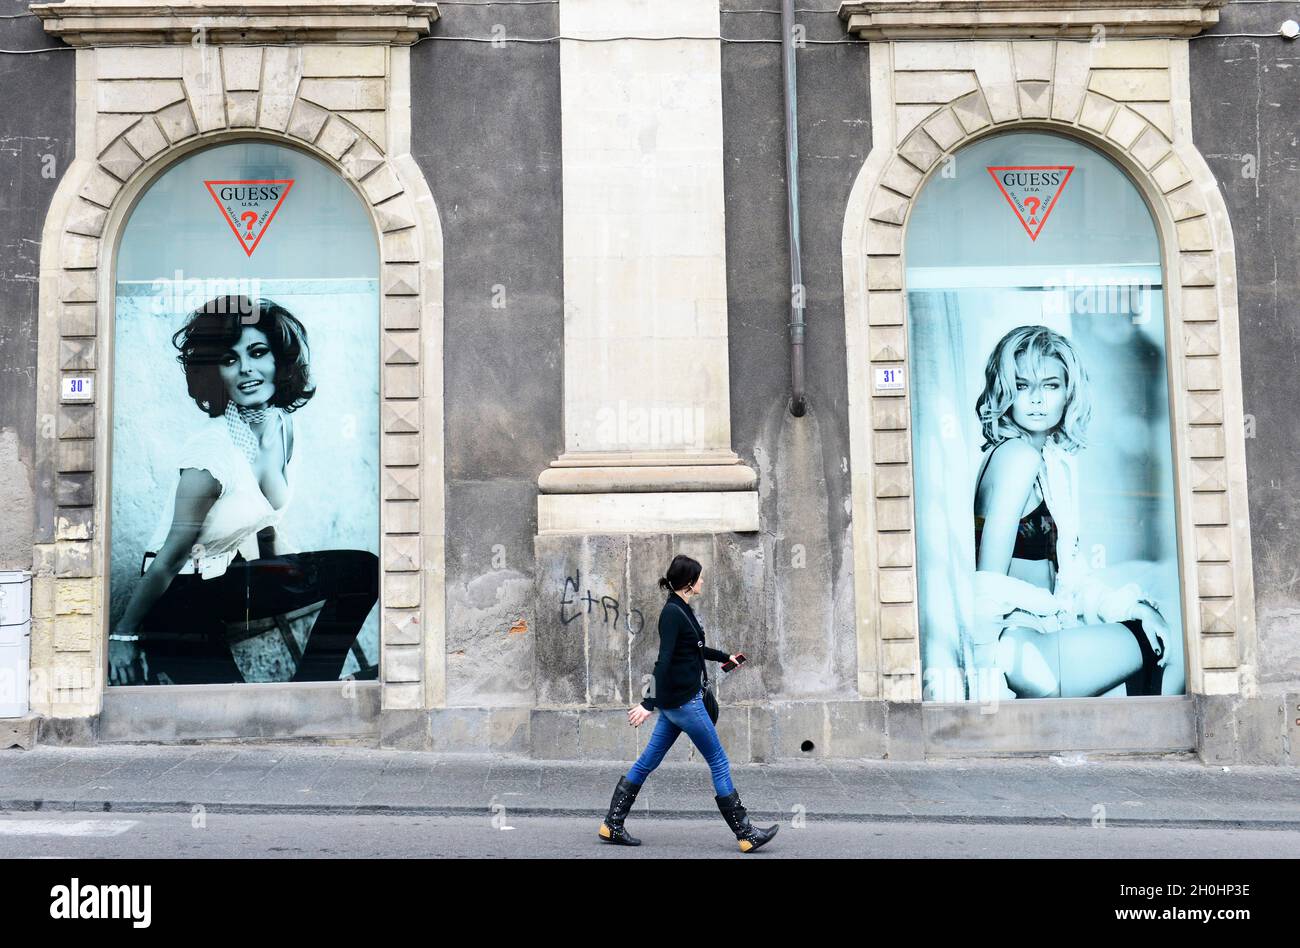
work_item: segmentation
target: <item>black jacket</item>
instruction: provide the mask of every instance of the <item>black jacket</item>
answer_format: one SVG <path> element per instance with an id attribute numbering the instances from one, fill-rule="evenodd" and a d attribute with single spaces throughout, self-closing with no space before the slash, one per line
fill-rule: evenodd
<path id="1" fill-rule="evenodd" d="M 643 699 L 640 706 L 652 711 L 658 707 L 677 708 L 693 698 L 700 688 L 705 659 L 720 662 L 729 661 L 729 654 L 706 645 L 702 628 L 689 604 L 675 592 L 671 592 L 659 616 L 658 627 L 660 643 L 658 657 L 654 669 L 654 690 L 652 695 Z"/>

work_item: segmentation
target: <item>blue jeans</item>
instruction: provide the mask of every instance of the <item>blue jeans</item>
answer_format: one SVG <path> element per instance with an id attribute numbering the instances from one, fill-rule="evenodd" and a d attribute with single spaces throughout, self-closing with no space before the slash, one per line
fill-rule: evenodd
<path id="1" fill-rule="evenodd" d="M 734 791 L 728 759 L 719 739 L 714 725 L 704 707 L 701 689 L 690 701 L 678 708 L 660 708 L 658 721 L 648 744 L 628 772 L 626 779 L 633 784 L 642 784 L 652 771 L 658 766 L 681 732 L 685 731 L 710 767 L 716 796 L 728 796 Z"/>

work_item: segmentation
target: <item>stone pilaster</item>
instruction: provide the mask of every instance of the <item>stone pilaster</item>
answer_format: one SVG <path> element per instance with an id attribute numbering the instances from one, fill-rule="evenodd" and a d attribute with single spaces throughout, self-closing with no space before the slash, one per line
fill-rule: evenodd
<path id="1" fill-rule="evenodd" d="M 565 452 L 539 479 L 539 533 L 589 532 L 750 531 L 759 528 L 755 473 L 740 463 L 730 444 L 719 10 L 716 0 L 560 0 L 565 256 Z"/>

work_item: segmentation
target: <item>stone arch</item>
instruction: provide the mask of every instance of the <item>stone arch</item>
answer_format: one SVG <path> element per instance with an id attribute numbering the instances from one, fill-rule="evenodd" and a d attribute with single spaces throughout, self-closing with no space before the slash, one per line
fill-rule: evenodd
<path id="1" fill-rule="evenodd" d="M 872 94 L 874 145 L 855 183 L 847 206 L 842 245 L 844 271 L 860 694 L 864 696 L 919 702 L 921 686 L 910 432 L 910 394 L 873 389 L 875 367 L 908 367 L 903 251 L 905 230 L 915 197 L 947 157 L 979 138 L 1009 130 L 1034 129 L 1072 135 L 1101 151 L 1125 169 L 1151 208 L 1162 246 L 1175 481 L 1190 694 L 1251 694 L 1255 687 L 1255 622 L 1246 490 L 1234 246 L 1225 203 L 1210 170 L 1191 141 L 1188 103 L 1172 93 L 1187 84 L 1186 43 L 1113 41 L 1106 47 L 1063 41 L 873 44 Z"/>
<path id="2" fill-rule="evenodd" d="M 77 158 L 63 175 L 46 217 L 41 254 L 38 412 L 51 422 L 49 436 L 38 445 L 39 476 L 49 479 L 52 497 L 38 514 L 34 595 L 33 668 L 75 668 L 81 684 L 73 701 L 32 700 L 35 711 L 57 718 L 93 718 L 102 708 L 107 604 L 109 365 L 116 246 L 136 198 L 174 162 L 200 148 L 240 140 L 264 140 L 308 151 L 348 181 L 369 212 L 379 252 L 381 307 L 381 593 L 381 683 L 369 712 L 424 709 L 444 701 L 444 549 L 442 353 L 443 300 L 441 223 L 430 189 L 409 151 L 409 51 L 391 47 L 212 47 L 102 48 L 78 52 Z M 90 402 L 66 402 L 60 398 L 60 377 L 73 374 L 106 379 Z"/>

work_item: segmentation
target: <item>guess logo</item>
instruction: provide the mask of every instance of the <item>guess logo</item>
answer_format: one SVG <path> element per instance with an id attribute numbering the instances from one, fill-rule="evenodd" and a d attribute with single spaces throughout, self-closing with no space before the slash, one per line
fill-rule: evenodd
<path id="1" fill-rule="evenodd" d="M 986 167 L 1032 241 L 1036 241 L 1076 166 L 992 166 Z"/>

